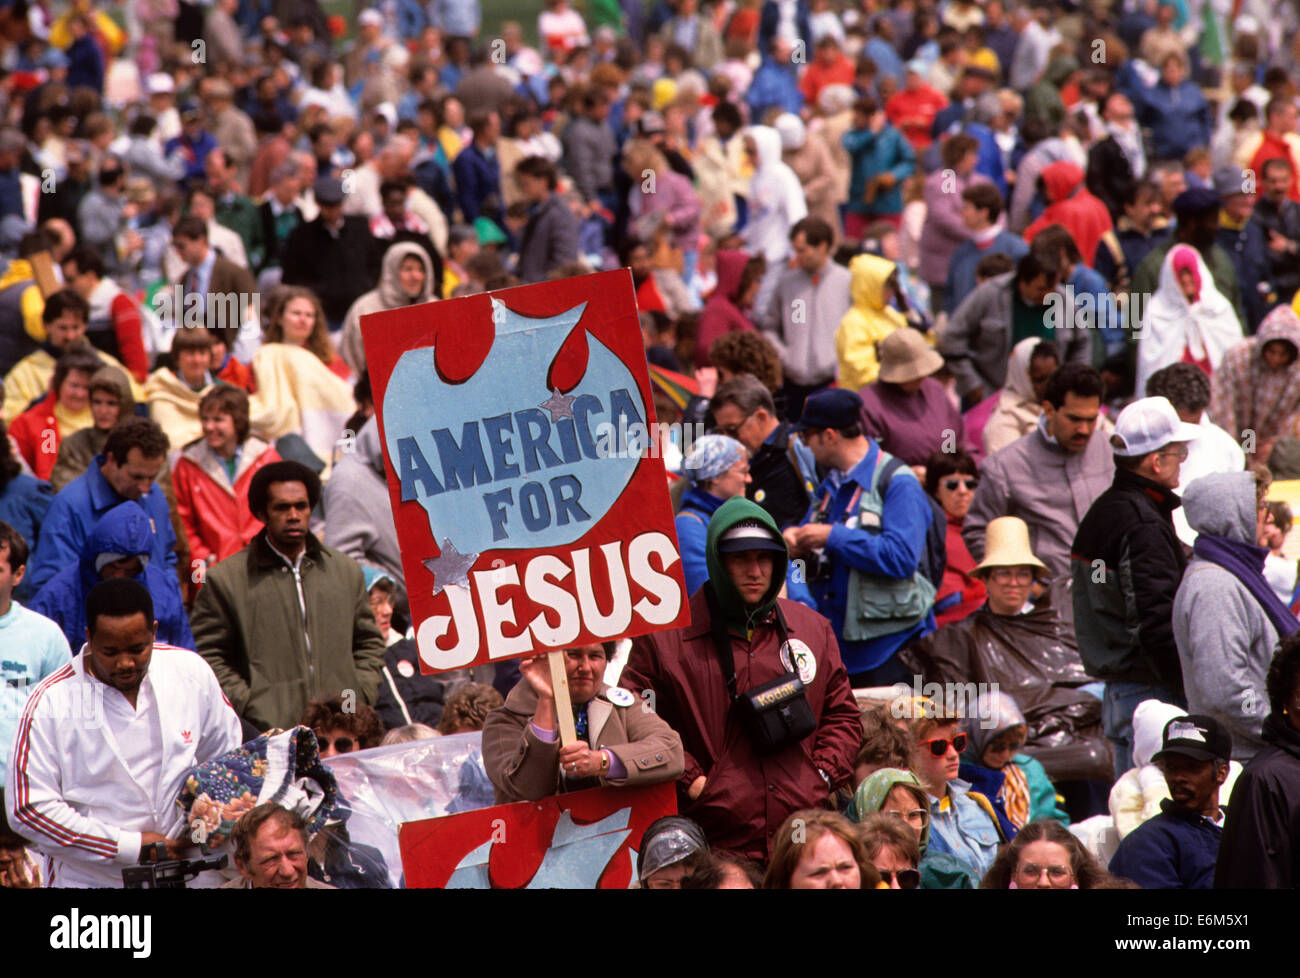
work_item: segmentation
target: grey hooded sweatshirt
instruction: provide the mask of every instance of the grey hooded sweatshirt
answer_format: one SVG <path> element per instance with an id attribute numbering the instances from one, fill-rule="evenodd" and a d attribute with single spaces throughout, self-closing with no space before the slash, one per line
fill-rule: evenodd
<path id="1" fill-rule="evenodd" d="M 404 586 L 404 577 L 394 520 L 385 476 L 381 442 L 376 419 L 372 417 L 360 428 L 351 451 L 343 454 L 322 491 L 322 504 L 325 520 L 324 544 L 353 558 L 363 565 L 379 568 L 396 582 Z"/>
<path id="2" fill-rule="evenodd" d="M 360 327 L 361 317 L 371 313 L 427 302 L 433 299 L 433 267 L 426 252 L 420 245 L 410 242 L 398 242 L 388 247 L 383 259 L 379 284 L 376 288 L 359 296 L 349 309 L 345 317 L 340 344 L 340 354 L 354 375 L 360 377 L 366 370 L 365 354 Z M 418 258 L 424 266 L 425 274 L 423 285 L 418 295 L 410 296 L 400 287 L 399 272 L 403 260 L 410 256 Z"/>
<path id="3" fill-rule="evenodd" d="M 1261 605 L 1242 582 L 1228 570 L 1196 556 L 1187 567 L 1173 603 L 1173 628 L 1183 674 L 1189 713 L 1213 716 L 1226 726 L 1232 736 L 1232 758 L 1245 763 L 1262 747 L 1261 727 L 1269 708 L 1264 679 L 1279 636 Z M 1193 530 L 1251 544 L 1256 542 L 1256 494 L 1254 477 L 1249 471 L 1208 475 L 1192 482 L 1182 496 L 1183 507 Z"/>

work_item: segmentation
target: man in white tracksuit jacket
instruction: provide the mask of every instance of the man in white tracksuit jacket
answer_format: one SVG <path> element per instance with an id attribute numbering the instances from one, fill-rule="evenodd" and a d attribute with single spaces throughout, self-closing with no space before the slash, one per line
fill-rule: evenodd
<path id="1" fill-rule="evenodd" d="M 51 887 L 122 887 L 122 868 L 138 863 L 143 842 L 168 841 L 169 858 L 176 858 L 190 843 L 183 813 L 176 802 L 188 770 L 239 746 L 242 728 L 209 665 L 194 652 L 152 642 L 156 624 L 148 591 L 131 578 L 101 581 L 86 598 L 87 642 L 77 657 L 41 682 L 27 701 L 12 744 L 5 796 L 11 828 L 25 837 L 46 857 L 45 878 Z"/>

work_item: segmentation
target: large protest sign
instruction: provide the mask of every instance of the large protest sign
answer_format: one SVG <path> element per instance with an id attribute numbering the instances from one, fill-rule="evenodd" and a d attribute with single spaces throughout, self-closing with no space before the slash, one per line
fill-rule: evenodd
<path id="1" fill-rule="evenodd" d="M 538 802 L 522 802 L 402 824 L 398 836 L 407 888 L 567 888 L 571 889 L 628 888 L 636 877 L 637 848 L 646 829 L 659 817 L 676 813 L 675 787 L 671 782 L 637 788 L 588 790 L 546 798 Z"/>
<path id="2" fill-rule="evenodd" d="M 653 404 L 630 272 L 621 270 L 377 313 L 363 318 L 362 330 L 383 443 L 387 476 L 422 666 L 433 672 L 685 625 L 690 618 L 662 460 L 649 450 Z"/>

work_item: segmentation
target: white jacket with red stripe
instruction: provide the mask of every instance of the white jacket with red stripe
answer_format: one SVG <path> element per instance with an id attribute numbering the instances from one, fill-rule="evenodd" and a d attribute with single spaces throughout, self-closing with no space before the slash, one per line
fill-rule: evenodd
<path id="1" fill-rule="evenodd" d="M 4 793 L 10 825 L 46 856 L 46 878 L 53 887 L 122 887 L 121 869 L 138 862 L 142 833 L 155 832 L 178 839 L 185 831 L 183 810 L 175 803 L 189 769 L 239 746 L 242 728 L 210 667 L 197 653 L 156 642 L 144 682 L 151 684 L 158 711 L 163 746 L 156 794 L 152 797 L 131 778 L 104 712 L 104 698 L 123 695 L 87 673 L 85 651 L 39 684 L 29 697 L 15 735 Z"/>

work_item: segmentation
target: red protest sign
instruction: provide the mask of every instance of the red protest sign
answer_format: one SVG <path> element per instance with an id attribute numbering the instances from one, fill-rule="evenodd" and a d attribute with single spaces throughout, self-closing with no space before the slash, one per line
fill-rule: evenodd
<path id="1" fill-rule="evenodd" d="M 689 613 L 662 458 L 646 448 L 654 441 L 653 404 L 630 272 L 621 270 L 377 313 L 363 318 L 362 325 L 392 503 L 422 667 L 430 673 L 688 624 Z"/>
<path id="2" fill-rule="evenodd" d="M 597 788 L 545 798 L 538 802 L 521 802 L 402 824 L 398 834 L 406 888 L 572 888 L 628 888 L 635 878 L 635 853 L 647 828 L 659 817 L 676 814 L 675 787 L 671 782 L 636 788 Z"/>

